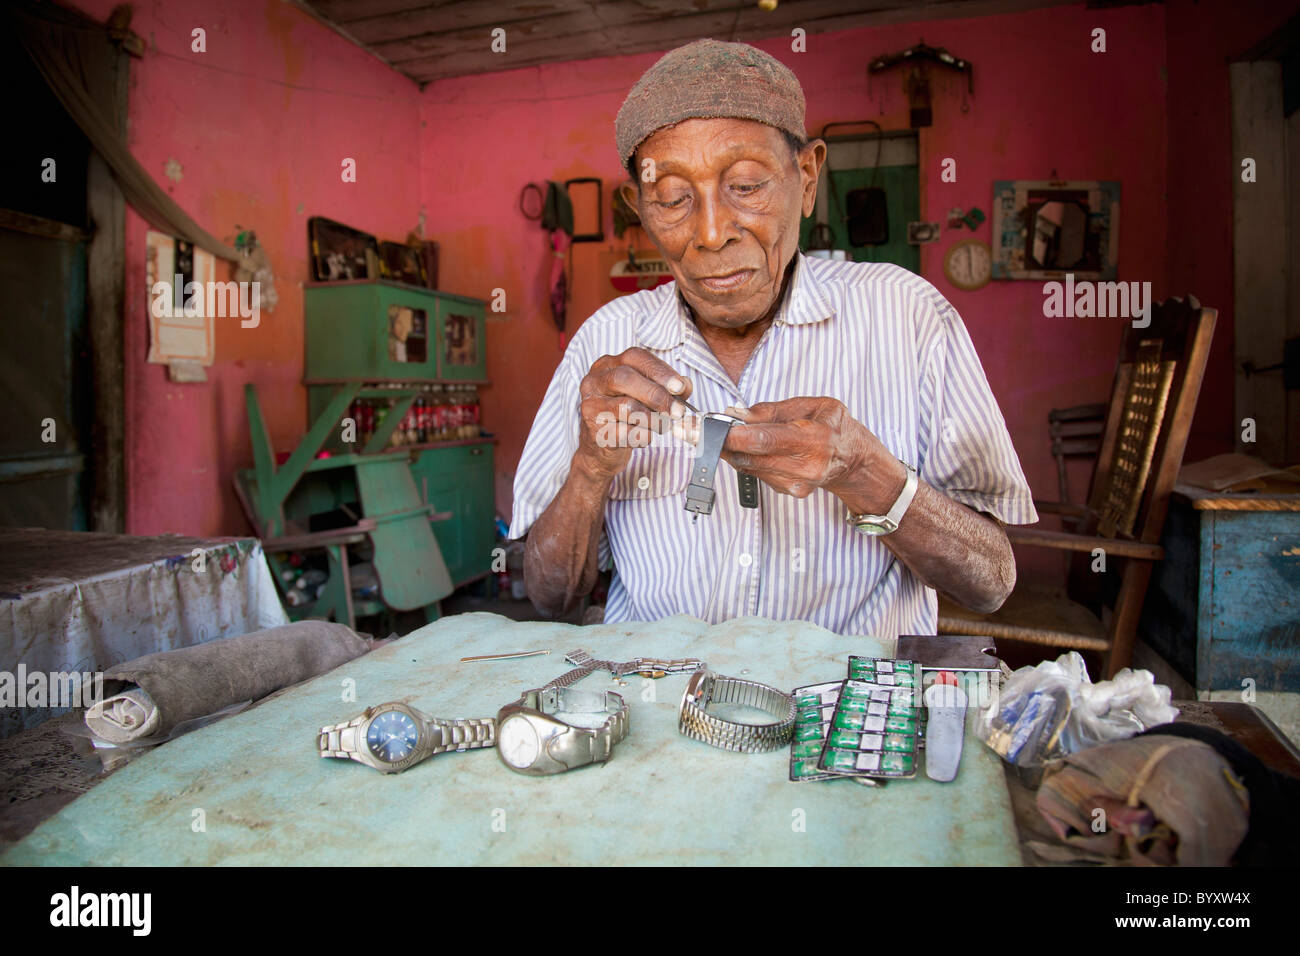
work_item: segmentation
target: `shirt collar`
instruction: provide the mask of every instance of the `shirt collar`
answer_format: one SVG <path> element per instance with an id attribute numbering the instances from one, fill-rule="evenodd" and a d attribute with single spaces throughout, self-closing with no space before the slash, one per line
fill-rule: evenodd
<path id="1" fill-rule="evenodd" d="M 796 325 L 817 323 L 833 316 L 834 309 L 826 290 L 814 273 L 815 267 L 802 252 L 796 251 L 795 266 L 786 300 L 778 311 L 775 320 L 776 324 Z M 665 351 L 683 343 L 686 337 L 686 325 L 692 320 L 674 282 L 662 287 L 669 290 L 660 303 L 642 316 L 637 327 L 637 337 L 641 345 L 654 350 Z"/>

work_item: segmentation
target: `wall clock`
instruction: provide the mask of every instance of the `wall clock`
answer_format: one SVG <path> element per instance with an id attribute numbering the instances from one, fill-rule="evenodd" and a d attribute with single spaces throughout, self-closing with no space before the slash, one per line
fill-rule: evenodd
<path id="1" fill-rule="evenodd" d="M 949 282 L 959 289 L 971 291 L 981 288 L 991 280 L 992 272 L 992 256 L 989 244 L 977 238 L 966 238 L 955 243 L 945 252 L 944 271 Z"/>

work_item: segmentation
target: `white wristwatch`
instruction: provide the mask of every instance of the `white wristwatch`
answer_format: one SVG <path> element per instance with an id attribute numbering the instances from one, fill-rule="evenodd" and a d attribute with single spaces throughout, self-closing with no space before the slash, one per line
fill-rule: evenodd
<path id="1" fill-rule="evenodd" d="M 905 484 L 898 498 L 886 515 L 862 514 L 847 513 L 846 521 L 860 533 L 873 536 L 887 535 L 897 530 L 916 493 L 919 481 L 918 471 L 910 465 L 900 460 L 907 471 Z"/>

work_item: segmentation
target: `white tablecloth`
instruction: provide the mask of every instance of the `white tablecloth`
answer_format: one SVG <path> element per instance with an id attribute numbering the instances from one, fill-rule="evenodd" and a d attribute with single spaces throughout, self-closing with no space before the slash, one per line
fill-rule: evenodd
<path id="1" fill-rule="evenodd" d="M 28 678 L 35 673 L 94 673 L 149 653 L 183 647 L 288 623 L 259 541 L 251 538 L 191 538 L 174 535 L 139 537 L 27 529 L 0 529 L 0 671 L 16 681 L 21 663 Z M 68 707 L 7 707 L 0 696 L 0 738 L 67 711 Z"/>

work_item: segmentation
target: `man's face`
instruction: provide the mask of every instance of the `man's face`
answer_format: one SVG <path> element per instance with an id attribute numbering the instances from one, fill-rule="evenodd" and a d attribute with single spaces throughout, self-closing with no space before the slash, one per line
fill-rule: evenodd
<path id="1" fill-rule="evenodd" d="M 781 291 L 784 269 L 797 249 L 800 218 L 813 212 L 818 173 L 825 156 L 825 145 L 816 139 L 792 160 L 790 147 L 779 130 L 758 122 L 736 119 L 691 119 L 655 132 L 638 147 L 636 158 L 638 172 L 653 160 L 654 181 L 625 186 L 624 197 L 637 208 L 644 228 L 665 259 L 681 292 L 699 321 L 721 328 L 742 328 L 771 314 Z"/>

